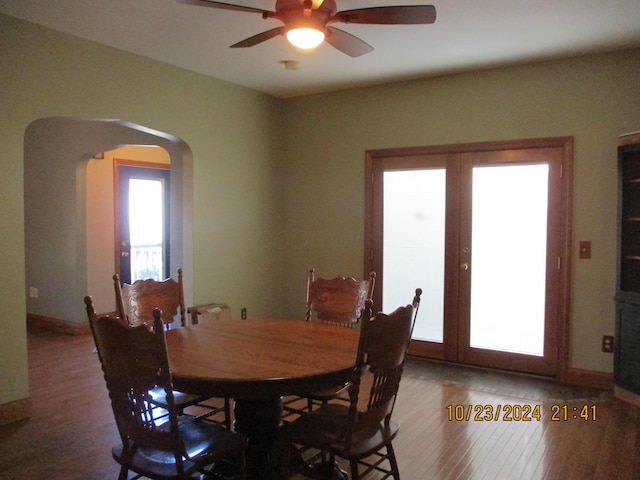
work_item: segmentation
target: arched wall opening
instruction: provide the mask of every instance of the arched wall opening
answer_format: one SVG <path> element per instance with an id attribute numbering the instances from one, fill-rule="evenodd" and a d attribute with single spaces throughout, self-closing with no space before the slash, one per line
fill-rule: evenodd
<path id="1" fill-rule="evenodd" d="M 82 299 L 88 292 L 86 197 L 92 193 L 86 191 L 86 170 L 88 161 L 96 154 L 129 145 L 159 146 L 168 152 L 171 165 L 171 265 L 184 267 L 185 275 L 185 295 L 188 304 L 193 295 L 193 252 L 192 229 L 193 201 L 193 167 L 191 150 L 186 143 L 172 135 L 120 120 L 51 117 L 35 120 L 26 128 L 24 143 L 24 159 L 26 292 L 32 287 L 37 288 L 38 296 L 27 298 L 27 314 L 45 318 L 73 326 L 87 321 Z"/>

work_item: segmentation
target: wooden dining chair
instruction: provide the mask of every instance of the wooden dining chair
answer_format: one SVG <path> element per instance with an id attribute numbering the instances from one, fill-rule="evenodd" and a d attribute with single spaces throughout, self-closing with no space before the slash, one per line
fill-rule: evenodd
<path id="1" fill-rule="evenodd" d="M 121 283 L 118 273 L 113 276 L 117 313 L 121 319 L 125 319 L 131 326 L 146 325 L 151 326 L 153 322 L 153 311 L 157 308 L 163 313 L 161 318 L 164 328 L 170 328 L 176 318 L 180 318 L 180 325 L 185 326 L 187 322 L 184 293 L 183 270 L 178 268 L 178 281 L 171 278 L 160 281 L 152 279 L 143 279 L 137 280 L 132 284 Z M 229 428 L 231 427 L 230 399 L 225 397 L 221 399 L 174 391 L 175 400 L 178 410 L 182 413 L 187 407 L 193 407 L 199 418 L 222 424 Z M 164 397 L 161 392 L 151 391 L 152 396 L 160 407 L 165 408 Z M 191 312 L 192 319 L 195 314 Z"/>
<path id="2" fill-rule="evenodd" d="M 391 419 L 401 379 L 405 359 L 420 301 L 421 290 L 417 289 L 412 304 L 397 309 L 391 314 L 378 313 L 372 318 L 371 313 L 372 302 L 367 300 L 361 324 L 359 343 L 355 366 L 349 388 L 350 404 L 329 403 L 283 426 L 279 442 L 282 454 L 281 478 L 288 478 L 290 472 L 292 447 L 306 451 L 313 448 L 328 454 L 328 461 L 322 456 L 314 455 L 310 457 L 319 462 L 310 464 L 305 461 L 298 463 L 297 472 L 313 478 L 335 478 L 332 473 L 336 467 L 335 457 L 346 459 L 350 466 L 350 480 L 358 480 L 372 472 L 383 472 L 386 476 L 399 480 L 400 475 L 392 443 L 400 427 Z M 361 381 L 366 371 L 372 377 L 368 391 L 364 389 Z"/>
<path id="3" fill-rule="evenodd" d="M 338 277 L 330 279 L 320 278 L 315 278 L 315 268 L 310 268 L 308 275 L 305 320 L 310 321 L 315 318 L 321 322 L 351 328 L 357 324 L 365 305 L 365 300 L 372 300 L 376 276 L 375 272 L 371 272 L 368 279 L 360 281 L 347 277 Z"/>
<path id="4" fill-rule="evenodd" d="M 324 323 L 347 328 L 353 328 L 357 325 L 365 306 L 365 302 L 372 299 L 375 284 L 376 272 L 371 272 L 366 280 L 358 281 L 353 278 L 345 277 L 338 277 L 330 279 L 320 278 L 315 278 L 315 269 L 311 268 L 308 274 L 305 319 L 309 321 L 318 321 Z M 333 388 L 314 392 L 309 392 L 301 397 L 306 401 L 306 406 L 301 406 L 300 397 L 288 397 L 284 400 L 283 407 L 285 420 L 291 413 L 302 414 L 313 409 L 314 404 L 324 404 L 333 399 L 349 400 L 340 394 L 346 393 L 347 384 Z"/>
<path id="5" fill-rule="evenodd" d="M 169 329 L 178 316 L 182 327 L 187 323 L 184 295 L 183 273 L 180 267 L 178 271 L 178 280 L 170 278 L 160 281 L 151 278 L 147 279 L 140 279 L 131 284 L 121 283 L 118 273 L 113 276 L 116 299 L 117 312 L 120 317 L 127 320 L 129 324 L 135 326 L 146 323 L 152 323 L 153 319 L 152 313 L 155 308 L 159 308 L 162 312 L 162 319 L 164 327 Z"/>
<path id="6" fill-rule="evenodd" d="M 134 327 L 117 317 L 104 316 L 99 318 L 96 314 L 91 297 L 86 297 L 85 302 L 91 328 L 110 398 L 113 412 L 121 441 L 112 448 L 112 456 L 121 466 L 119 480 L 126 480 L 130 471 L 152 479 L 187 479 L 198 473 L 209 475 L 213 467 L 220 478 L 237 479 L 246 479 L 246 463 L 245 452 L 248 442 L 245 436 L 215 424 L 199 421 L 190 415 L 180 415 L 176 407 L 167 352 L 161 310 L 155 309 L 152 313 L 154 319 L 152 328 L 145 322 Z M 158 416 L 156 407 L 149 393 L 150 390 L 162 391 L 165 398 L 166 412 Z"/>

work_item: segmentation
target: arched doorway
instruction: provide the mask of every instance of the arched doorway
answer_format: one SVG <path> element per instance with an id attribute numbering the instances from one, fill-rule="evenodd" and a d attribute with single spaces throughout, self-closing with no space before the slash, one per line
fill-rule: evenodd
<path id="1" fill-rule="evenodd" d="M 87 292 L 86 197 L 92 193 L 86 191 L 85 176 L 87 162 L 94 154 L 127 145 L 155 145 L 164 148 L 169 154 L 173 179 L 171 189 L 173 218 L 170 231 L 172 245 L 171 264 L 182 266 L 187 274 L 185 278 L 185 294 L 189 300 L 192 296 L 192 203 L 193 195 L 191 150 L 186 143 L 174 136 L 120 120 L 90 119 L 52 117 L 35 120 L 26 128 L 24 144 L 25 244 L 27 292 L 32 287 L 37 288 L 38 297 L 27 299 L 27 313 L 72 325 L 86 321 L 82 299 Z"/>

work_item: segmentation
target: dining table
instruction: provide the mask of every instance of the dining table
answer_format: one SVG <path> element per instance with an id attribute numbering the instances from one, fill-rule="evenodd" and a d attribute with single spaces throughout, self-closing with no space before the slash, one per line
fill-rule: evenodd
<path id="1" fill-rule="evenodd" d="M 275 442 L 282 419 L 282 396 L 299 395 L 345 384 L 350 379 L 355 363 L 359 336 L 357 330 L 297 319 L 246 319 L 242 320 L 211 320 L 166 331 L 166 341 L 174 388 L 186 392 L 219 397 L 231 397 L 234 401 L 234 429 L 248 436 L 250 446 L 270 445 Z"/>

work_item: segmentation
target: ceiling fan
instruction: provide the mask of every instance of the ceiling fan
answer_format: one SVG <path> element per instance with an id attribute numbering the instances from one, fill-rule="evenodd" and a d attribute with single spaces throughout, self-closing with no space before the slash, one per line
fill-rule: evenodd
<path id="1" fill-rule="evenodd" d="M 340 51 L 352 57 L 357 57 L 372 51 L 373 47 L 357 37 L 330 24 L 339 23 L 378 24 L 430 24 L 435 22 L 436 16 L 435 6 L 429 5 L 395 6 L 375 7 L 337 11 L 336 0 L 276 0 L 275 11 L 226 3 L 210 0 L 178 0 L 179 3 L 229 10 L 261 14 L 264 19 L 272 18 L 281 21 L 284 25 L 265 31 L 234 44 L 230 48 L 244 48 L 256 45 L 279 35 L 285 35 L 292 44 L 300 48 L 313 48 L 325 41 Z"/>

